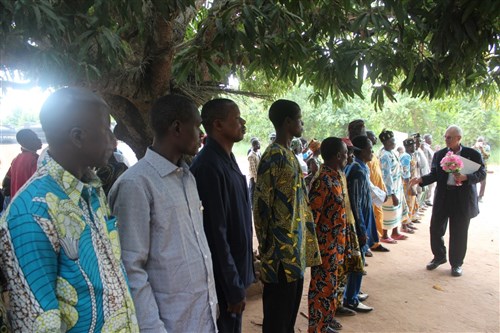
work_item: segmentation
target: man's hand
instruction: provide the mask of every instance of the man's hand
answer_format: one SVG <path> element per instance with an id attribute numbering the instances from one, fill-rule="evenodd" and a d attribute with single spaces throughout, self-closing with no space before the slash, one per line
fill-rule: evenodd
<path id="1" fill-rule="evenodd" d="M 392 194 L 392 196 L 393 206 L 395 207 L 399 205 L 399 201 L 396 195 L 394 194 Z"/>
<path id="2" fill-rule="evenodd" d="M 246 298 L 244 298 L 241 302 L 234 304 L 228 304 L 227 311 L 231 313 L 238 314 L 243 314 L 241 313 L 245 310 L 246 302 Z"/>
<path id="3" fill-rule="evenodd" d="M 453 175 L 455 179 L 455 181 L 463 182 L 467 180 L 468 179 L 467 175 L 458 173 L 453 173 Z"/>
<path id="4" fill-rule="evenodd" d="M 422 178 L 412 178 L 410 181 L 409 185 L 412 186 L 419 184 L 421 184 L 422 180 Z"/>

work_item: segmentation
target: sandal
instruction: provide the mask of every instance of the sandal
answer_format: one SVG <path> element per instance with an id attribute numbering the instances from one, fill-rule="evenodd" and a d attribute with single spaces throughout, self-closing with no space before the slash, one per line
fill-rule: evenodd
<path id="1" fill-rule="evenodd" d="M 385 243 L 392 244 L 396 244 L 397 242 L 397 241 L 390 237 L 386 237 L 388 238 L 380 238 L 380 241 Z"/>
<path id="2" fill-rule="evenodd" d="M 401 229 L 401 233 L 402 232 L 410 234 L 414 234 L 414 230 L 407 226 L 403 226 Z M 396 240 L 397 238 L 393 236 Z"/>
<path id="3" fill-rule="evenodd" d="M 396 234 L 398 235 L 394 235 L 391 237 L 395 240 L 405 240 L 409 237 L 408 236 L 400 234 Z"/>
<path id="4" fill-rule="evenodd" d="M 334 318 L 333 317 L 333 321 L 329 326 L 336 330 L 341 330 L 343 326 L 342 325 L 339 321 Z"/>

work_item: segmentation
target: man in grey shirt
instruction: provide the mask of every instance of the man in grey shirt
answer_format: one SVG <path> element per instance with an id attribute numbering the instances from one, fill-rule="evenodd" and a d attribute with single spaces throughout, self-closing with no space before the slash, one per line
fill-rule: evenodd
<path id="1" fill-rule="evenodd" d="M 187 98 L 176 95 L 167 95 L 154 102 L 151 112 L 151 123 L 154 133 L 154 140 L 143 159 L 129 169 L 120 177 L 112 188 L 109 195 L 110 205 L 118 220 L 123 261 L 127 271 L 141 332 L 159 333 L 164 332 L 216 332 L 217 300 L 214 281 L 211 255 L 204 232 L 202 216 L 203 210 L 194 178 L 185 162 L 181 158 L 183 154 L 195 155 L 200 146 L 200 132 L 201 118 L 197 109 L 193 102 Z"/>

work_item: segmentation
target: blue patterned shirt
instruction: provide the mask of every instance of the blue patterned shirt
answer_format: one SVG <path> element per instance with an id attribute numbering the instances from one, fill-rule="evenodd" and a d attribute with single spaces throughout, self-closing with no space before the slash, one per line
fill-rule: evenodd
<path id="1" fill-rule="evenodd" d="M 74 177 L 47 154 L 45 160 L 30 180 L 19 192 L 0 221 L 0 240 L 1 264 L 7 276 L 10 292 L 13 332 L 139 332 L 133 302 L 128 288 L 124 269 L 120 260 L 120 248 L 115 218 L 111 216 L 98 178 L 89 170 L 84 182 Z"/>

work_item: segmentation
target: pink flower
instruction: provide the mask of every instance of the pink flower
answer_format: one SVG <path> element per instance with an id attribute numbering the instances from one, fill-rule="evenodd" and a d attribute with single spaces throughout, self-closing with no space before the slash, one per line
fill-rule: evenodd
<path id="1" fill-rule="evenodd" d="M 463 163 L 459 156 L 454 154 L 450 150 L 440 162 L 440 166 L 442 167 L 443 171 L 450 173 L 456 173 L 460 172 L 461 168 L 463 168 Z"/>

